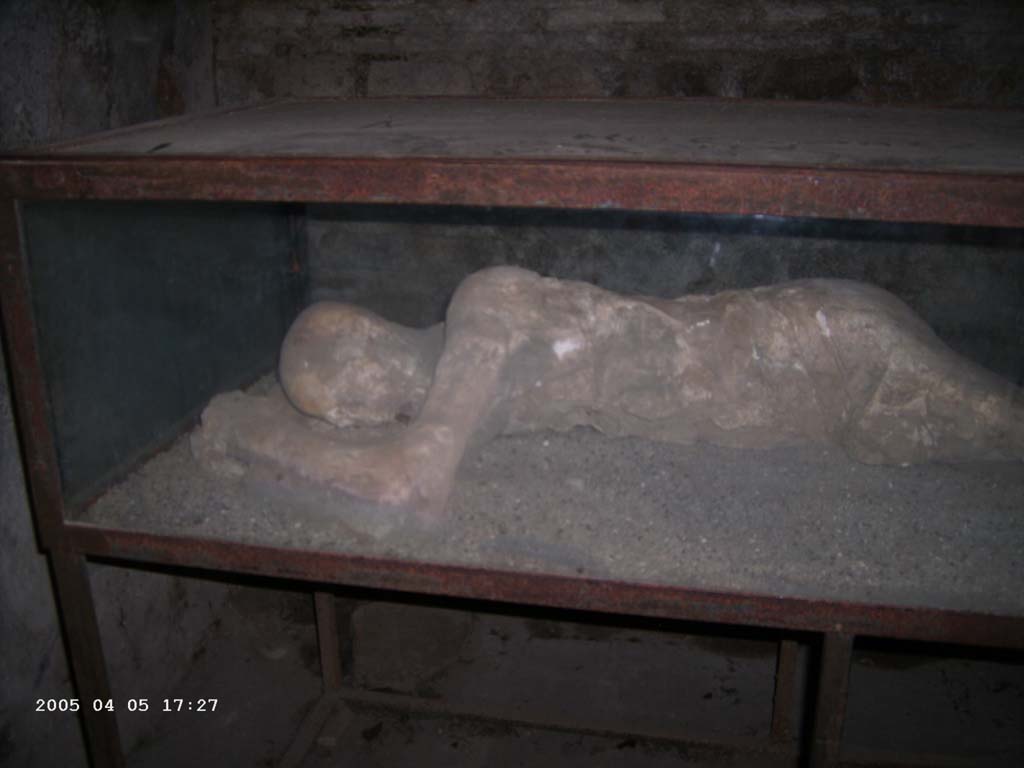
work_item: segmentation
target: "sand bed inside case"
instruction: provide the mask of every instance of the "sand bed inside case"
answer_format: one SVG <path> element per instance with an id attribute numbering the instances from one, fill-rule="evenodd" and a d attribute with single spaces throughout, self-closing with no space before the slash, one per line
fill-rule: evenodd
<path id="1" fill-rule="evenodd" d="M 76 522 L 141 532 L 226 540 L 269 546 L 715 590 L 944 609 L 1019 614 L 1024 605 L 1024 469 L 1018 461 L 880 468 L 853 462 L 840 449 L 813 447 L 740 450 L 702 444 L 686 446 L 627 438 L 610 438 L 589 429 L 500 437 L 464 459 L 451 500 L 449 521 L 438 528 L 375 525 L 373 509 L 258 477 L 229 480 L 210 472 L 195 461 L 185 434 L 78 514 Z"/>

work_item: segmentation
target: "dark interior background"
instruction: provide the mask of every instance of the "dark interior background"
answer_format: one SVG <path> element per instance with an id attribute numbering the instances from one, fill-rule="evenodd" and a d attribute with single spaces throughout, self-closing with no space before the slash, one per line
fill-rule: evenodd
<path id="1" fill-rule="evenodd" d="M 492 97 L 693 97 L 837 100 L 874 104 L 935 104 L 999 108 L 1024 106 L 1024 5 L 1017 2 L 765 0 L 714 2 L 710 0 L 487 0 L 235 1 L 9 0 L 0 6 L 0 149 L 10 150 L 167 116 L 288 96 L 341 97 L 464 95 Z M 764 283 L 800 276 L 851 276 L 881 284 L 908 300 L 956 349 L 1021 382 L 1024 278 L 1020 233 L 920 227 L 900 228 L 809 222 L 465 210 L 311 207 L 307 215 L 314 297 L 361 298 L 395 319 L 423 323 L 436 319 L 459 276 L 488 263 L 521 263 L 551 274 L 592 280 L 616 289 L 671 293 Z M 75 720 L 34 715 L 34 697 L 69 695 L 70 688 L 44 560 L 34 541 L 7 391 L 0 395 L 0 621 L 0 762 L 13 765 L 85 764 Z M 125 690 L 140 673 L 170 685 L 183 675 L 198 644 L 216 627 L 229 588 L 202 580 L 95 566 L 92 573 L 115 690 Z M 127 720 L 122 727 L 129 744 L 141 737 Z"/>

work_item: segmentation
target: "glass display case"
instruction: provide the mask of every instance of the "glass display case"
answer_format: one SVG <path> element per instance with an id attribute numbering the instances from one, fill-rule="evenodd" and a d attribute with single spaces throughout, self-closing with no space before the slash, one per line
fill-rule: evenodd
<path id="1" fill-rule="evenodd" d="M 459 282 L 480 269 L 504 264 L 658 300 L 816 278 L 852 279 L 883 287 L 903 299 L 954 351 L 1002 377 L 1022 410 L 1024 302 L 1024 117 L 1021 113 L 731 101 L 495 101 L 427 100 L 280 102 L 139 126 L 0 159 L 0 251 L 4 326 L 39 543 L 49 553 L 77 684 L 86 698 L 109 695 L 85 567 L 89 557 L 258 574 L 310 582 L 817 633 L 823 640 L 811 762 L 836 763 L 853 638 L 861 635 L 1012 648 L 1024 648 L 1024 476 L 1019 459 L 881 467 L 855 461 L 835 445 L 784 445 L 759 449 L 603 435 L 593 429 L 506 435 L 474 449 L 461 464 L 443 525 L 374 528 L 374 509 L 345 499 L 297 492 L 271 478 L 231 478 L 202 467 L 190 445 L 203 410 L 216 394 L 238 390 L 260 397 L 277 391 L 278 351 L 292 321 L 312 302 L 339 299 L 416 328 L 439 322 Z M 120 764 L 116 724 L 108 712 L 83 712 L 96 764 Z M 776 700 L 791 696 L 793 645 L 782 642 Z M 324 674 L 338 640 L 323 620 Z"/>

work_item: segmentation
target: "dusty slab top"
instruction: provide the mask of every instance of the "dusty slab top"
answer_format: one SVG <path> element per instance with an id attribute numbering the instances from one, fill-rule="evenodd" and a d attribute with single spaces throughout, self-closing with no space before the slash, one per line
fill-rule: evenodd
<path id="1" fill-rule="evenodd" d="M 722 100 L 569 100 L 390 99 L 341 101 L 327 100 L 287 101 L 153 123 L 41 149 L 35 154 L 116 155 L 312 156 L 380 158 L 516 158 L 799 166 L 1009 174 L 1024 172 L 1024 111 L 982 111 L 930 108 L 899 108 L 817 103 Z"/>

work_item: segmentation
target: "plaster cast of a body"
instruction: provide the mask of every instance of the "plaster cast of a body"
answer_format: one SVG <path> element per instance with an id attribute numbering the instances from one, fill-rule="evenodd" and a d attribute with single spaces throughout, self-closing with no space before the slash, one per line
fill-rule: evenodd
<path id="1" fill-rule="evenodd" d="M 357 445 L 336 439 L 332 429 L 311 429 L 302 420 L 240 413 L 255 402 L 223 395 L 208 407 L 195 447 L 197 454 L 241 466 L 254 461 L 270 462 L 304 481 L 389 507 L 408 508 L 427 523 L 443 519 L 458 466 L 471 445 L 503 433 L 588 425 L 606 433 L 689 443 L 701 440 L 728 446 L 758 448 L 810 442 L 839 444 L 857 461 L 892 464 L 1024 457 L 1024 403 L 1019 389 L 952 352 L 904 303 L 880 289 L 851 281 L 815 280 L 668 300 L 617 295 L 588 284 L 542 277 L 523 269 L 503 267 L 480 271 L 463 281 L 451 301 L 445 324 L 422 330 L 400 327 L 358 308 L 336 303 L 313 304 L 296 320 L 283 345 L 279 373 L 284 391 L 296 409 L 340 427 L 407 422 L 398 435 Z"/>

